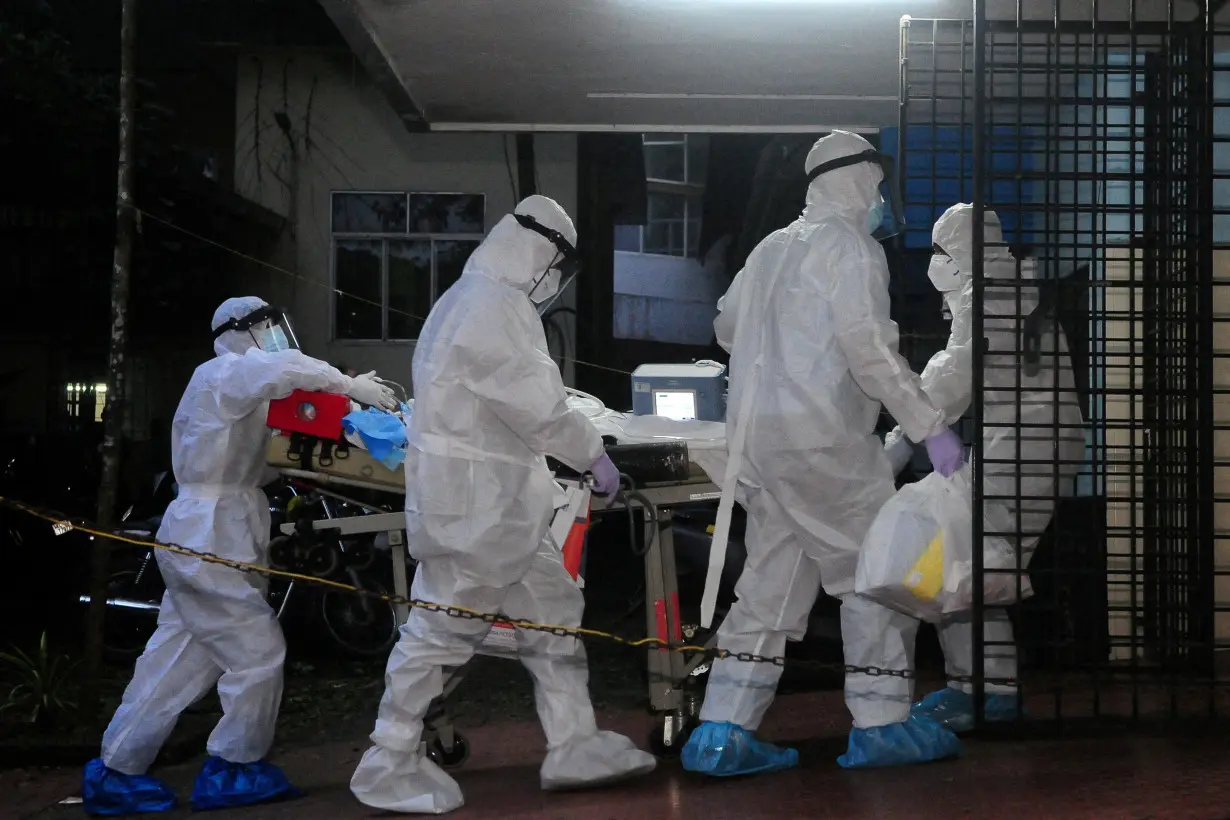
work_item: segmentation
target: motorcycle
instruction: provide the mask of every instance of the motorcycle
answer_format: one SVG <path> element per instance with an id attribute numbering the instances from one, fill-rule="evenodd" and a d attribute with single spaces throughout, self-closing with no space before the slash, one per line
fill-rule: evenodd
<path id="1" fill-rule="evenodd" d="M 266 488 L 271 516 L 270 568 L 281 571 L 333 580 L 383 595 L 391 588 L 391 562 L 387 553 L 389 544 L 378 537 L 319 538 L 309 528 L 312 518 L 335 518 L 374 513 L 378 508 L 319 489 L 302 481 L 280 481 Z M 270 579 L 268 599 L 280 622 L 296 621 L 323 633 L 333 649 L 345 657 L 362 660 L 387 656 L 398 635 L 394 606 L 376 598 L 274 576 Z M 141 652 L 155 629 L 165 587 L 155 559 L 156 548 L 133 544 L 132 548 L 115 550 L 108 586 L 103 652 L 110 662 L 131 663 Z M 169 473 L 159 473 L 149 496 L 125 510 L 116 534 L 136 540 L 152 540 L 157 534 L 164 511 L 178 491 Z M 281 533 L 283 523 L 297 522 L 295 535 Z M 83 594 L 78 601 L 88 605 L 91 595 Z"/>

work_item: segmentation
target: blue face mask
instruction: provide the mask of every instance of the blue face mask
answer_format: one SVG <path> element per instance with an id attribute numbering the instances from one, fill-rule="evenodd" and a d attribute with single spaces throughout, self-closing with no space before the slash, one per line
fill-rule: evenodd
<path id="1" fill-rule="evenodd" d="M 874 235 L 882 226 L 885 212 L 886 204 L 883 198 L 878 196 L 876 201 L 871 207 L 868 214 L 868 233 Z"/>
<path id="2" fill-rule="evenodd" d="M 281 327 L 275 326 L 261 330 L 256 336 L 258 345 L 262 351 L 270 353 L 280 352 L 290 349 L 290 345 L 285 333 Z"/>

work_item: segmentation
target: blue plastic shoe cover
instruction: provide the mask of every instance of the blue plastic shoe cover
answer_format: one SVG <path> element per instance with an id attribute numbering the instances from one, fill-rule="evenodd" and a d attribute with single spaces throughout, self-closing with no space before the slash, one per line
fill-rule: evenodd
<path id="1" fill-rule="evenodd" d="M 148 775 L 126 775 L 106 767 L 101 759 L 94 759 L 87 764 L 84 771 L 82 789 L 83 807 L 86 813 L 92 816 L 120 816 L 132 814 L 172 811 L 177 805 L 177 799 L 171 789 L 163 781 Z"/>
<path id="2" fill-rule="evenodd" d="M 947 687 L 929 694 L 911 708 L 911 715 L 927 717 L 954 732 L 966 732 L 974 729 L 974 702 L 971 694 L 951 687 Z M 1007 694 L 987 694 L 985 701 L 984 717 L 988 723 L 1009 722 L 1017 719 L 1019 699 L 1017 695 Z"/>
<path id="3" fill-rule="evenodd" d="M 954 733 L 925 717 L 911 715 L 906 721 L 869 729 L 852 729 L 849 737 L 847 753 L 836 759 L 840 766 L 847 769 L 898 766 L 928 762 L 959 756 L 962 752 L 962 745 Z"/>
<path id="4" fill-rule="evenodd" d="M 303 796 L 304 792 L 293 786 L 279 767 L 264 761 L 248 763 L 232 763 L 217 757 L 209 757 L 195 781 L 191 804 L 194 811 L 204 811 L 292 799 Z"/>
<path id="5" fill-rule="evenodd" d="M 798 766 L 798 752 L 793 749 L 779 747 L 757 739 L 752 732 L 732 723 L 703 722 L 695 729 L 682 750 L 681 763 L 686 770 L 719 777 L 753 774 L 788 769 Z"/>

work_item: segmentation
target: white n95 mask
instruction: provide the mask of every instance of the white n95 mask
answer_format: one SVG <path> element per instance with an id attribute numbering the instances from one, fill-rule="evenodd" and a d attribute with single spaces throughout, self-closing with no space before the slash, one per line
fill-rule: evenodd
<path id="1" fill-rule="evenodd" d="M 535 283 L 529 294 L 529 299 L 537 305 L 541 305 L 549 300 L 551 300 L 559 293 L 562 276 L 561 271 L 557 268 L 552 267 L 547 270 Z"/>
<path id="2" fill-rule="evenodd" d="M 935 288 L 942 293 L 948 293 L 959 289 L 962 283 L 961 273 L 955 261 L 950 256 L 936 254 L 932 256 L 928 271 L 928 277 Z"/>

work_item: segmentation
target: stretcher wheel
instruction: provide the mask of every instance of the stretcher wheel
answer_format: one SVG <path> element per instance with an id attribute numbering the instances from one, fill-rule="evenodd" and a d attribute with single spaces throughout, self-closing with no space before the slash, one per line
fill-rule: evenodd
<path id="1" fill-rule="evenodd" d="M 445 750 L 440 739 L 436 737 L 428 747 L 427 753 L 430 758 L 444 769 L 455 769 L 461 767 L 468 760 L 469 754 L 468 742 L 463 735 L 455 732 L 452 750 Z"/>
<path id="2" fill-rule="evenodd" d="M 649 737 L 649 744 L 650 750 L 656 757 L 671 759 L 678 757 L 696 724 L 694 720 L 681 713 L 671 713 L 661 717 L 657 722 Z"/>

